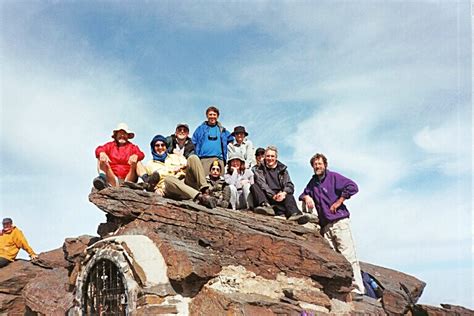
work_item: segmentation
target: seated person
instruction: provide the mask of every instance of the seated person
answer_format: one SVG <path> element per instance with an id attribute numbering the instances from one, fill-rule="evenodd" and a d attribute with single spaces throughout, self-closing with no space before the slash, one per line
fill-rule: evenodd
<path id="1" fill-rule="evenodd" d="M 4 267 L 14 261 L 20 249 L 24 249 L 29 255 L 32 260 L 37 260 L 37 255 L 30 246 L 27 241 L 21 230 L 14 226 L 11 218 L 4 218 L 2 221 L 3 228 L 0 232 L 0 268 Z"/>
<path id="2" fill-rule="evenodd" d="M 265 149 L 263 148 L 258 148 L 255 152 L 255 160 L 256 164 L 251 168 L 252 172 L 255 173 L 255 170 L 263 163 L 265 155 Z"/>
<path id="3" fill-rule="evenodd" d="M 230 204 L 229 202 L 230 198 L 230 189 L 224 179 L 221 175 L 221 169 L 218 160 L 216 160 L 210 165 L 209 175 L 205 178 L 210 186 L 210 195 L 217 199 L 217 205 L 224 208 L 228 208 Z"/>
<path id="4" fill-rule="evenodd" d="M 254 154 L 254 148 L 252 142 L 246 138 L 248 134 L 243 126 L 237 126 L 231 134 L 235 140 L 227 145 L 228 153 L 229 156 L 234 153 L 240 153 L 244 159 L 246 168 L 249 169 L 256 164 Z"/>
<path id="5" fill-rule="evenodd" d="M 245 161 L 240 153 L 231 153 L 229 157 L 227 165 L 227 171 L 224 178 L 230 189 L 230 202 L 233 210 L 240 209 L 248 209 L 249 207 L 248 202 L 250 194 L 250 187 L 254 182 L 254 175 L 250 169 L 246 169 Z"/>
<path id="6" fill-rule="evenodd" d="M 165 197 L 180 200 L 192 199 L 197 202 L 209 208 L 214 208 L 216 205 L 216 200 L 209 195 L 209 186 L 205 177 L 201 162 L 196 155 L 190 155 L 187 160 L 183 156 L 175 154 L 171 154 L 167 152 L 167 145 L 165 137 L 161 135 L 156 135 L 150 143 L 153 159 L 147 163 L 146 168 L 148 175 L 153 175 L 149 178 L 159 179 L 155 187 L 155 192 Z"/>
<path id="7" fill-rule="evenodd" d="M 95 153 L 97 160 L 97 165 L 99 176 L 93 180 L 93 185 L 97 190 L 101 190 L 108 186 L 119 186 L 120 183 L 126 181 L 133 182 L 137 182 L 138 176 L 144 174 L 144 168 L 140 161 L 144 159 L 144 154 L 137 145 L 133 144 L 129 140 L 134 138 L 134 134 L 125 123 L 120 123 L 114 131 L 112 137 L 114 140 L 96 148 Z M 146 175 L 144 180 L 147 180 Z"/>
<path id="8" fill-rule="evenodd" d="M 268 146 L 265 151 L 265 158 L 263 163 L 255 170 L 255 183 L 251 188 L 257 207 L 254 211 L 261 214 L 274 215 L 285 215 L 286 219 L 296 221 L 300 224 L 308 223 L 309 217 L 301 212 L 298 208 L 294 196 L 294 185 L 291 180 L 286 165 L 277 160 L 278 154 L 278 149 L 274 146 Z"/>
<path id="9" fill-rule="evenodd" d="M 171 135 L 166 138 L 167 143 L 168 153 L 180 154 L 187 158 L 192 154 L 194 154 L 195 147 L 189 135 L 189 127 L 186 123 L 181 123 L 176 126 L 175 134 Z"/>

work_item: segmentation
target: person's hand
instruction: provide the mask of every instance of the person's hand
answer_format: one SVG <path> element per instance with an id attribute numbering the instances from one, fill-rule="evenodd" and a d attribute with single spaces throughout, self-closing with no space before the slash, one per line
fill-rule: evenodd
<path id="1" fill-rule="evenodd" d="M 38 260 L 38 256 L 36 255 L 31 255 L 30 257 L 31 261 L 37 261 Z"/>
<path id="2" fill-rule="evenodd" d="M 342 202 L 343 201 L 338 200 L 333 204 L 331 205 L 330 209 L 331 213 L 336 213 L 338 208 L 341 206 Z"/>
<path id="3" fill-rule="evenodd" d="M 315 206 L 314 201 L 309 195 L 305 195 L 307 196 L 304 196 L 304 201 L 308 210 L 314 209 Z"/>
<path id="4" fill-rule="evenodd" d="M 155 190 L 155 194 L 156 193 L 160 196 L 164 196 L 164 192 L 163 189 L 159 188 Z"/>
<path id="5" fill-rule="evenodd" d="M 178 156 L 183 156 L 183 153 L 179 150 L 175 148 L 174 150 L 173 148 L 173 154 L 180 155 Z"/>
<path id="6" fill-rule="evenodd" d="M 108 156 L 105 152 L 101 152 L 99 155 L 99 158 L 100 162 L 107 163 L 111 162 L 110 161 L 110 160 Z"/>
<path id="7" fill-rule="evenodd" d="M 233 169 L 233 173 L 234 173 L 238 172 L 238 168 L 236 167 L 231 167 L 232 171 Z"/>
<path id="8" fill-rule="evenodd" d="M 135 154 L 134 154 L 130 156 L 128 162 L 129 165 L 134 164 L 136 164 L 138 160 L 138 156 Z"/>
<path id="9" fill-rule="evenodd" d="M 279 202 L 283 201 L 286 197 L 287 193 L 283 191 L 281 192 L 280 192 L 275 195 L 274 195 L 273 199 L 278 202 Z"/>

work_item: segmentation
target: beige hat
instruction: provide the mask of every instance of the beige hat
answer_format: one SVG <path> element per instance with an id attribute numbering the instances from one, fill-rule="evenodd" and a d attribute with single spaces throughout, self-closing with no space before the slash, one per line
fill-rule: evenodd
<path id="1" fill-rule="evenodd" d="M 113 130 L 113 133 L 112 138 L 115 138 L 115 134 L 119 131 L 121 130 L 125 131 L 128 135 L 129 140 L 130 139 L 134 138 L 135 134 L 129 129 L 127 124 L 125 123 L 119 123 L 116 128 L 116 129 Z"/>

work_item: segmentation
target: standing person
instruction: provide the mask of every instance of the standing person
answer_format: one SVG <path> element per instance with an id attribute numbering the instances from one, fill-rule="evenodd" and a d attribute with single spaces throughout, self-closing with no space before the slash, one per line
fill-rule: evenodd
<path id="1" fill-rule="evenodd" d="M 358 187 L 355 182 L 337 173 L 327 169 L 328 164 L 327 159 L 323 154 L 317 153 L 309 161 L 315 173 L 298 199 L 305 202 L 307 209 L 312 209 L 316 206 L 321 227 L 321 233 L 328 241 L 333 249 L 340 253 L 348 260 L 352 267 L 354 276 L 353 281 L 353 299 L 360 300 L 365 292 L 358 259 L 357 259 L 355 247 L 350 227 L 349 212 L 343 202 L 358 192 Z"/>
<path id="2" fill-rule="evenodd" d="M 216 159 L 210 166 L 209 174 L 206 179 L 210 187 L 210 195 L 217 199 L 217 205 L 224 208 L 228 208 L 230 204 L 230 188 L 221 175 L 221 169 L 218 161 Z"/>
<path id="3" fill-rule="evenodd" d="M 3 228 L 0 232 L 0 268 L 4 267 L 14 261 L 20 249 L 25 250 L 29 255 L 32 260 L 37 260 L 37 255 L 33 250 L 28 243 L 21 230 L 15 226 L 13 226 L 13 222 L 11 218 L 4 218 L 2 221 Z"/>
<path id="4" fill-rule="evenodd" d="M 97 160 L 97 165 L 99 176 L 93 180 L 93 185 L 97 190 L 101 190 L 108 186 L 119 186 L 120 183 L 125 181 L 132 182 L 137 182 L 139 176 L 145 174 L 145 170 L 141 162 L 144 158 L 144 153 L 140 150 L 138 146 L 130 142 L 130 139 L 133 139 L 135 135 L 128 127 L 126 123 L 119 123 L 117 127 L 113 132 L 112 137 L 114 140 L 96 148 L 95 153 Z M 145 175 L 144 181 L 146 182 L 147 178 Z"/>
<path id="5" fill-rule="evenodd" d="M 294 196 L 294 185 L 291 180 L 286 165 L 277 160 L 278 154 L 278 149 L 274 146 L 268 146 L 265 151 L 265 158 L 264 163 L 259 166 L 255 172 L 255 184 L 251 188 L 253 196 L 257 206 L 254 211 L 261 214 L 274 215 L 284 215 L 289 220 L 297 221 L 300 225 L 309 222 L 309 217 L 301 212 L 298 208 Z"/>
<path id="6" fill-rule="evenodd" d="M 244 126 L 236 126 L 231 134 L 235 138 L 233 142 L 232 142 L 227 145 L 228 153 L 230 155 L 233 153 L 240 153 L 244 159 L 246 168 L 249 169 L 256 164 L 254 154 L 254 148 L 252 142 L 246 138 L 249 135 L 246 131 Z"/>
<path id="7" fill-rule="evenodd" d="M 254 181 L 254 175 L 252 171 L 246 168 L 245 161 L 240 153 L 230 153 L 228 161 L 227 171 L 224 178 L 230 189 L 230 201 L 233 210 L 240 209 L 250 209 L 248 204 L 250 193 L 250 188 Z"/>
<path id="8" fill-rule="evenodd" d="M 153 159 L 147 163 L 146 168 L 147 172 L 150 176 L 150 179 L 158 180 L 155 189 L 158 194 L 168 198 L 183 200 L 191 199 L 196 202 L 209 208 L 214 208 L 216 205 L 216 200 L 209 195 L 209 185 L 206 180 L 201 162 L 196 155 L 190 155 L 187 160 L 183 156 L 175 154 L 168 154 L 167 149 L 166 137 L 157 134 L 150 143 Z"/>
<path id="9" fill-rule="evenodd" d="M 207 121 L 203 122 L 193 133 L 192 140 L 195 146 L 195 152 L 200 159 L 207 176 L 209 168 L 213 161 L 217 159 L 221 168 L 221 176 L 223 173 L 224 167 L 227 156 L 227 147 L 228 143 L 233 141 L 233 136 L 231 136 L 230 132 L 225 129 L 218 120 L 219 114 L 219 110 L 214 106 L 209 106 L 206 111 Z"/>
<path id="10" fill-rule="evenodd" d="M 195 147 L 189 135 L 189 126 L 184 123 L 179 123 L 176 127 L 174 134 L 169 136 L 166 138 L 168 153 L 180 154 L 187 158 L 192 154 L 194 154 Z"/>

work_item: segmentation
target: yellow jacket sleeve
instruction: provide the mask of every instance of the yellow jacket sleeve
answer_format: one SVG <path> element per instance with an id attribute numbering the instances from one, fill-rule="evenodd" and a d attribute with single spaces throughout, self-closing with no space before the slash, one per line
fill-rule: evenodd
<path id="1" fill-rule="evenodd" d="M 18 248 L 20 248 L 24 250 L 28 253 L 30 257 L 35 256 L 36 256 L 36 254 L 30 246 L 27 241 L 25 237 L 20 229 L 16 228 L 14 232 L 13 233 L 13 239 Z"/>

